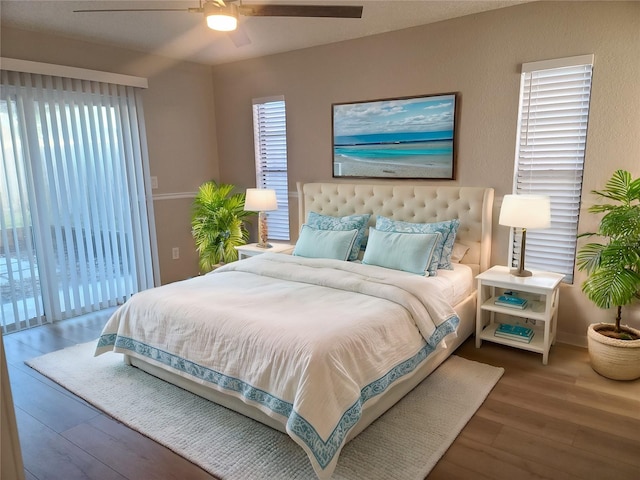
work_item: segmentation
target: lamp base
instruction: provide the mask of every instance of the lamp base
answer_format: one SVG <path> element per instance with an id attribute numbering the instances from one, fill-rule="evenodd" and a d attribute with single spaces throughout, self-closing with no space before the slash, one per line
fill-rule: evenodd
<path id="1" fill-rule="evenodd" d="M 259 213 L 259 223 L 258 227 L 259 229 L 258 236 L 258 240 L 257 247 L 266 249 L 272 247 L 272 245 L 268 243 L 268 227 L 267 220 L 265 212 L 261 211 Z"/>
<path id="2" fill-rule="evenodd" d="M 510 274 L 514 276 L 523 277 L 529 277 L 533 275 L 531 271 L 526 270 L 522 269 L 522 270 L 515 268 L 510 270 Z"/>
<path id="3" fill-rule="evenodd" d="M 532 276 L 532 272 L 524 269 L 525 256 L 526 238 L 526 228 L 522 229 L 521 241 L 520 256 L 519 261 L 518 268 L 514 268 L 510 270 L 510 274 L 514 276 L 523 277 L 528 277 Z"/>

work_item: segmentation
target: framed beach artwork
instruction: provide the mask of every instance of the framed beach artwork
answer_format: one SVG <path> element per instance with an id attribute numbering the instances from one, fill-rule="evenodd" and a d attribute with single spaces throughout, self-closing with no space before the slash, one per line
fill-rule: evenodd
<path id="1" fill-rule="evenodd" d="M 454 179 L 456 99 L 456 93 L 443 94 L 347 103 L 332 104 L 333 164 L 333 177 L 419 178 L 424 179 Z"/>

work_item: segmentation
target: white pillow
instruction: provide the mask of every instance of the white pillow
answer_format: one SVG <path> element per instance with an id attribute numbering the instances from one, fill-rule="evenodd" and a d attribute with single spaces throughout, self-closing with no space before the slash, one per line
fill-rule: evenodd
<path id="1" fill-rule="evenodd" d="M 470 247 L 460 243 L 455 242 L 453 246 L 451 257 L 451 263 L 459 263 L 470 248 Z"/>

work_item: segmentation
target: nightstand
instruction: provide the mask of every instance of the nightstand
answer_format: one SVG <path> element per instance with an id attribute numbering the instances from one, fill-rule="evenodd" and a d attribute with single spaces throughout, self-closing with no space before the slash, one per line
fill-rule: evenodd
<path id="1" fill-rule="evenodd" d="M 257 246 L 257 243 L 248 244 L 234 247 L 238 252 L 238 259 L 241 260 L 250 257 L 262 254 L 267 252 L 276 253 L 290 253 L 290 251 L 293 251 L 294 245 L 288 244 L 272 243 L 272 248 L 262 248 Z"/>
<path id="2" fill-rule="evenodd" d="M 556 334 L 558 305 L 559 301 L 559 286 L 564 276 L 560 274 L 540 271 L 533 271 L 533 275 L 529 277 L 519 277 L 510 274 L 508 266 L 495 266 L 476 276 L 478 296 L 476 320 L 476 347 L 479 348 L 484 340 L 543 354 L 542 364 L 547 365 L 550 346 L 555 342 Z M 507 338 L 495 336 L 495 332 L 500 323 L 508 323 L 534 329 L 534 335 L 529 344 Z M 524 309 L 495 305 L 495 299 L 507 291 L 511 291 L 518 296 L 527 299 L 528 303 Z M 500 314 L 506 317 L 500 322 L 496 322 L 496 314 Z"/>

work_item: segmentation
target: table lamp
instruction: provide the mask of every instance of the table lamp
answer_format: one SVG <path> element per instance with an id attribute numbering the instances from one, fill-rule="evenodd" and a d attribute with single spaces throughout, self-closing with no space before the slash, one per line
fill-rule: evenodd
<path id="1" fill-rule="evenodd" d="M 511 227 L 522 229 L 520 257 L 517 269 L 511 269 L 510 273 L 515 276 L 526 277 L 533 275 L 530 271 L 524 269 L 525 250 L 526 242 L 526 230 L 529 228 L 537 229 L 549 228 L 551 224 L 550 203 L 550 197 L 541 195 L 504 195 L 499 218 L 499 224 Z"/>
<path id="2" fill-rule="evenodd" d="M 270 248 L 273 246 L 267 243 L 268 237 L 268 226 L 265 212 L 270 211 L 277 210 L 277 199 L 275 190 L 270 189 L 248 188 L 246 192 L 244 209 L 248 211 L 255 211 L 259 213 L 258 226 L 258 242 L 257 247 L 264 248 Z"/>

